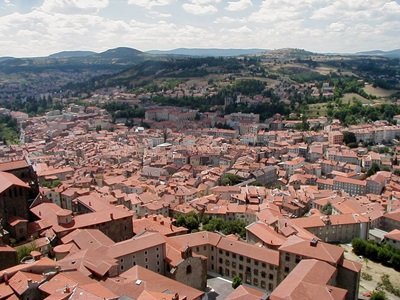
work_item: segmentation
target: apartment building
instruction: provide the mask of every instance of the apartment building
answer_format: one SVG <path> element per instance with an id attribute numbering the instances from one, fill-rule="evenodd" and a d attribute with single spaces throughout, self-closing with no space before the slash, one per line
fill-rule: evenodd
<path id="1" fill-rule="evenodd" d="M 333 189 L 336 190 L 342 190 L 351 195 L 365 195 L 367 191 L 367 183 L 365 180 L 361 180 L 336 176 L 333 180 Z"/>
<path id="2" fill-rule="evenodd" d="M 195 253 L 204 256 L 208 258 L 207 265 L 207 270 L 218 273 L 229 278 L 239 276 L 244 282 L 271 292 L 277 286 L 279 259 L 279 255 L 278 251 L 273 250 L 245 243 L 229 237 L 224 237 L 216 233 L 206 232 L 197 233 L 172 237 L 171 240 L 182 245 L 187 245 L 192 248 Z"/>

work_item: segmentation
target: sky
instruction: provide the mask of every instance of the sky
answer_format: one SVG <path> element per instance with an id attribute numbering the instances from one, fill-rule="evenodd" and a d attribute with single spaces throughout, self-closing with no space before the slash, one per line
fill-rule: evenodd
<path id="1" fill-rule="evenodd" d="M 85 50 L 99 52 L 118 47 L 130 47 L 141 51 L 156 50 L 168 50 L 178 48 L 239 48 L 243 49 L 256 48 L 267 49 L 298 48 L 321 53 L 349 53 L 378 49 L 387 51 L 400 48 L 400 0 L 233 0 L 229 1 L 217 0 L 0 0 L 0 56 L 28 57 L 45 56 L 62 51 Z"/>

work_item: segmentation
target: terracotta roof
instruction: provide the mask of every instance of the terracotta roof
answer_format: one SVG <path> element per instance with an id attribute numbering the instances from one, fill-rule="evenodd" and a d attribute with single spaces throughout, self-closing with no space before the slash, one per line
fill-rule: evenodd
<path id="1" fill-rule="evenodd" d="M 28 281 L 31 280 L 32 282 L 36 282 L 40 283 L 43 279 L 42 275 L 22 271 L 18 271 L 9 281 L 9 284 L 12 289 L 20 296 L 21 295 L 28 290 Z"/>
<path id="2" fill-rule="evenodd" d="M 143 291 L 152 292 L 164 293 L 168 296 L 172 294 L 178 293 L 180 299 L 186 296 L 188 300 L 201 298 L 204 294 L 203 292 L 161 275 L 136 265 L 134 267 L 123 273 L 118 277 L 108 279 L 102 284 L 117 295 L 125 295 L 132 298 L 137 299 Z"/>
<path id="3" fill-rule="evenodd" d="M 400 241 L 400 230 L 396 229 L 395 229 L 391 231 L 384 236 L 386 238 L 391 239 L 396 241 Z"/>
<path id="4" fill-rule="evenodd" d="M 14 185 L 19 186 L 25 188 L 30 188 L 28 185 L 14 175 L 10 173 L 4 172 L 0 172 L 0 193 L 4 192 L 6 190 L 12 186 Z"/>
<path id="5" fill-rule="evenodd" d="M 240 286 L 236 288 L 233 292 L 226 297 L 225 300 L 260 300 L 266 293 L 264 292 L 249 286 L 245 285 L 240 285 Z"/>
<path id="6" fill-rule="evenodd" d="M 14 161 L 6 162 L 1 162 L 0 165 L 0 171 L 8 171 L 17 169 L 24 168 L 29 166 L 26 160 L 18 160 Z"/>
<path id="7" fill-rule="evenodd" d="M 241 255 L 247 257 L 253 258 L 253 259 L 265 262 L 277 266 L 279 265 L 279 253 L 278 251 L 245 243 L 246 242 L 237 241 L 224 237 L 223 236 L 217 246 L 217 248 L 236 253 L 237 255 Z"/>
<path id="8" fill-rule="evenodd" d="M 278 250 L 300 255 L 304 257 L 313 258 L 330 263 L 335 264 L 339 263 L 342 258 L 343 260 L 344 249 L 340 247 L 318 241 L 315 246 L 312 246 L 309 240 L 305 240 L 299 237 L 295 236 L 290 236 L 286 242 Z"/>
<path id="9" fill-rule="evenodd" d="M 91 283 L 83 285 L 79 285 L 75 290 L 73 295 L 73 299 L 80 300 L 94 300 L 99 299 L 97 300 L 112 299 L 119 299 L 118 295 L 113 292 L 98 282 L 93 282 L 95 283 Z"/>
<path id="10" fill-rule="evenodd" d="M 150 233 L 142 236 L 138 236 L 133 238 L 129 240 L 122 241 L 110 246 L 107 253 L 110 257 L 117 258 L 132 253 L 157 246 L 165 243 L 165 241 L 159 233 Z"/>
<path id="11" fill-rule="evenodd" d="M 272 293 L 269 298 L 272 300 L 281 300 L 296 299 L 308 300 L 321 299 L 344 300 L 347 293 L 347 290 L 342 289 L 327 285 L 333 276 L 335 276 L 336 268 L 324 262 L 313 259 L 301 260 L 299 264 L 295 268 L 279 285 Z"/>
<path id="12" fill-rule="evenodd" d="M 246 230 L 256 236 L 266 244 L 268 245 L 275 246 L 281 246 L 286 240 L 286 238 L 276 232 L 270 227 L 264 223 L 263 223 L 259 221 L 251 224 L 246 227 Z"/>
<path id="13" fill-rule="evenodd" d="M 209 245 L 216 246 L 222 237 L 221 235 L 216 233 L 206 231 L 202 231 L 200 232 L 183 235 L 171 237 L 170 239 L 182 245 L 187 245 L 190 247 L 200 246 L 205 245 Z"/>
<path id="14" fill-rule="evenodd" d="M 1 283 L 0 286 L 0 298 L 3 299 L 8 299 L 8 297 L 14 294 L 14 292 L 9 285 L 5 283 Z"/>
<path id="15" fill-rule="evenodd" d="M 49 295 L 54 293 L 61 289 L 62 291 L 68 285 L 71 289 L 80 284 L 86 284 L 96 282 L 82 273 L 78 271 L 71 271 L 69 272 L 64 272 L 56 274 L 55 276 L 48 281 L 39 286 L 39 290 Z"/>

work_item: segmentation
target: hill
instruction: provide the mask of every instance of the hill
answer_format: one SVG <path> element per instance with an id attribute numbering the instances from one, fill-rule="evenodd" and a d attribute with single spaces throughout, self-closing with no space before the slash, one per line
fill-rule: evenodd
<path id="1" fill-rule="evenodd" d="M 48 56 L 50 58 L 62 58 L 79 57 L 83 57 L 92 55 L 96 54 L 96 52 L 90 51 L 63 51 L 61 52 L 55 53 Z"/>
<path id="2" fill-rule="evenodd" d="M 119 48 L 110 49 L 100 53 L 94 55 L 95 57 L 108 58 L 125 58 L 132 57 L 143 54 L 144 53 L 140 51 L 132 48 L 124 47 L 117 47 Z"/>
<path id="3" fill-rule="evenodd" d="M 391 58 L 400 57 L 400 49 L 396 49 L 394 50 L 388 51 L 376 50 L 360 52 L 357 52 L 356 55 L 375 56 L 381 56 Z"/>
<path id="4" fill-rule="evenodd" d="M 168 50 L 163 51 L 161 50 L 155 50 L 147 51 L 146 53 L 158 55 L 173 55 L 194 56 L 214 56 L 218 57 L 233 56 L 248 55 L 260 53 L 269 51 L 265 49 L 229 49 L 207 48 L 176 48 L 178 49 Z"/>

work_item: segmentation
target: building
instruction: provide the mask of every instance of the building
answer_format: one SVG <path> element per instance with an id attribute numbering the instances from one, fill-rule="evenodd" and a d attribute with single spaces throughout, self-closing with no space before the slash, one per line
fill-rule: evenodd
<path id="1" fill-rule="evenodd" d="M 27 220 L 29 219 L 28 211 L 30 186 L 14 175 L 10 173 L 6 172 L 0 172 L 0 215 L 3 220 L 3 224 L 7 224 L 10 218 L 17 216 Z"/>

